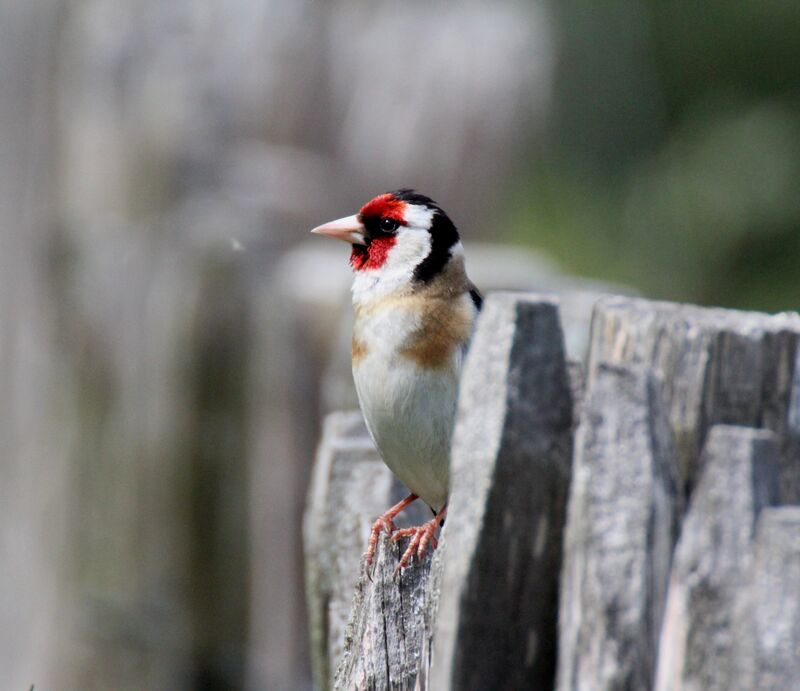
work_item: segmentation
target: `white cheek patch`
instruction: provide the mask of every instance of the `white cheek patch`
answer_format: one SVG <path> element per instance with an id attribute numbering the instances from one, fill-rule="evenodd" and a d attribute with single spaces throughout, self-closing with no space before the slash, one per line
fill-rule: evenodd
<path id="1" fill-rule="evenodd" d="M 384 297 L 408 286 L 413 278 L 414 269 L 427 257 L 431 250 L 431 237 L 426 226 L 416 227 L 410 225 L 401 228 L 398 232 L 395 244 L 389 251 L 385 262 L 380 268 L 363 270 L 356 272 L 352 289 L 354 301 L 363 302 Z M 428 210 L 418 209 L 424 213 Z M 407 207 L 412 208 L 416 211 L 418 207 Z"/>
<path id="2" fill-rule="evenodd" d="M 403 215 L 407 228 L 426 229 L 431 227 L 435 211 L 429 208 L 412 204 L 406 204 L 403 210 Z"/>

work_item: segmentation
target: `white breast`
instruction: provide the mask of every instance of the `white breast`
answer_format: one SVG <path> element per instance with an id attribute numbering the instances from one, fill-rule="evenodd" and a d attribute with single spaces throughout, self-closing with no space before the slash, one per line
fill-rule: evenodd
<path id="1" fill-rule="evenodd" d="M 453 427 L 463 351 L 458 348 L 447 366 L 433 369 L 423 367 L 398 354 L 407 338 L 419 325 L 413 310 L 396 307 L 358 316 L 354 328 L 354 338 L 364 345 L 364 356 L 354 362 L 353 373 L 360 404 L 369 430 L 385 462 L 409 489 L 437 511 L 445 504 L 448 490 L 450 440 Z"/>

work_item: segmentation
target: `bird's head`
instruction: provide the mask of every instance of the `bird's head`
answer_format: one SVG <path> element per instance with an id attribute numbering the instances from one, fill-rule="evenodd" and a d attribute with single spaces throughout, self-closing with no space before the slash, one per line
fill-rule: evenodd
<path id="1" fill-rule="evenodd" d="M 352 245 L 350 263 L 355 273 L 354 295 L 376 297 L 400 291 L 408 291 L 428 283 L 441 274 L 456 256 L 460 260 L 462 249 L 456 227 L 441 207 L 431 199 L 407 188 L 379 195 L 363 205 L 358 213 L 314 228 L 311 232 L 341 240 Z"/>

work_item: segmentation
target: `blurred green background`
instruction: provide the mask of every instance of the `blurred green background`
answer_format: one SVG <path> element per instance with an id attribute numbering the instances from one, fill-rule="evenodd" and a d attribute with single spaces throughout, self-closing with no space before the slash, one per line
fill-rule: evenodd
<path id="1" fill-rule="evenodd" d="M 797 309 L 800 304 L 800 126 L 800 18 L 797 4 L 787 0 L 712 2 L 565 2 L 550 3 L 559 43 L 549 135 L 520 163 L 509 202 L 509 236 L 513 241 L 547 248 L 568 268 L 580 274 L 630 283 L 653 297 L 735 307 L 771 310 Z"/>

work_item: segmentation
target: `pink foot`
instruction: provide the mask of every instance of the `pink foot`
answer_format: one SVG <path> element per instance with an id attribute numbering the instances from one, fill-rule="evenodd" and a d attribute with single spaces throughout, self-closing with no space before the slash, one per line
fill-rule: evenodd
<path id="1" fill-rule="evenodd" d="M 394 534 L 397 530 L 393 520 L 398 514 L 410 504 L 417 499 L 417 495 L 412 494 L 391 508 L 379 517 L 374 523 L 371 529 L 368 544 L 368 548 L 364 555 L 364 567 L 368 574 L 373 561 L 379 537 L 382 531 L 390 535 Z"/>
<path id="2" fill-rule="evenodd" d="M 430 546 L 432 550 L 437 548 L 438 542 L 435 536 L 436 531 L 447 512 L 446 505 L 434 518 L 422 525 L 394 531 L 392 535 L 392 541 L 396 542 L 404 537 L 412 536 L 411 541 L 403 554 L 395 570 L 395 576 L 403 569 L 408 567 L 416 554 L 417 559 L 421 560 Z"/>
<path id="3" fill-rule="evenodd" d="M 378 541 L 381 531 L 385 532 L 390 536 L 395 533 L 397 529 L 391 517 L 384 514 L 375 521 L 371 529 L 370 536 L 368 542 L 368 548 L 364 555 L 364 566 L 368 571 L 372 564 Z"/>

